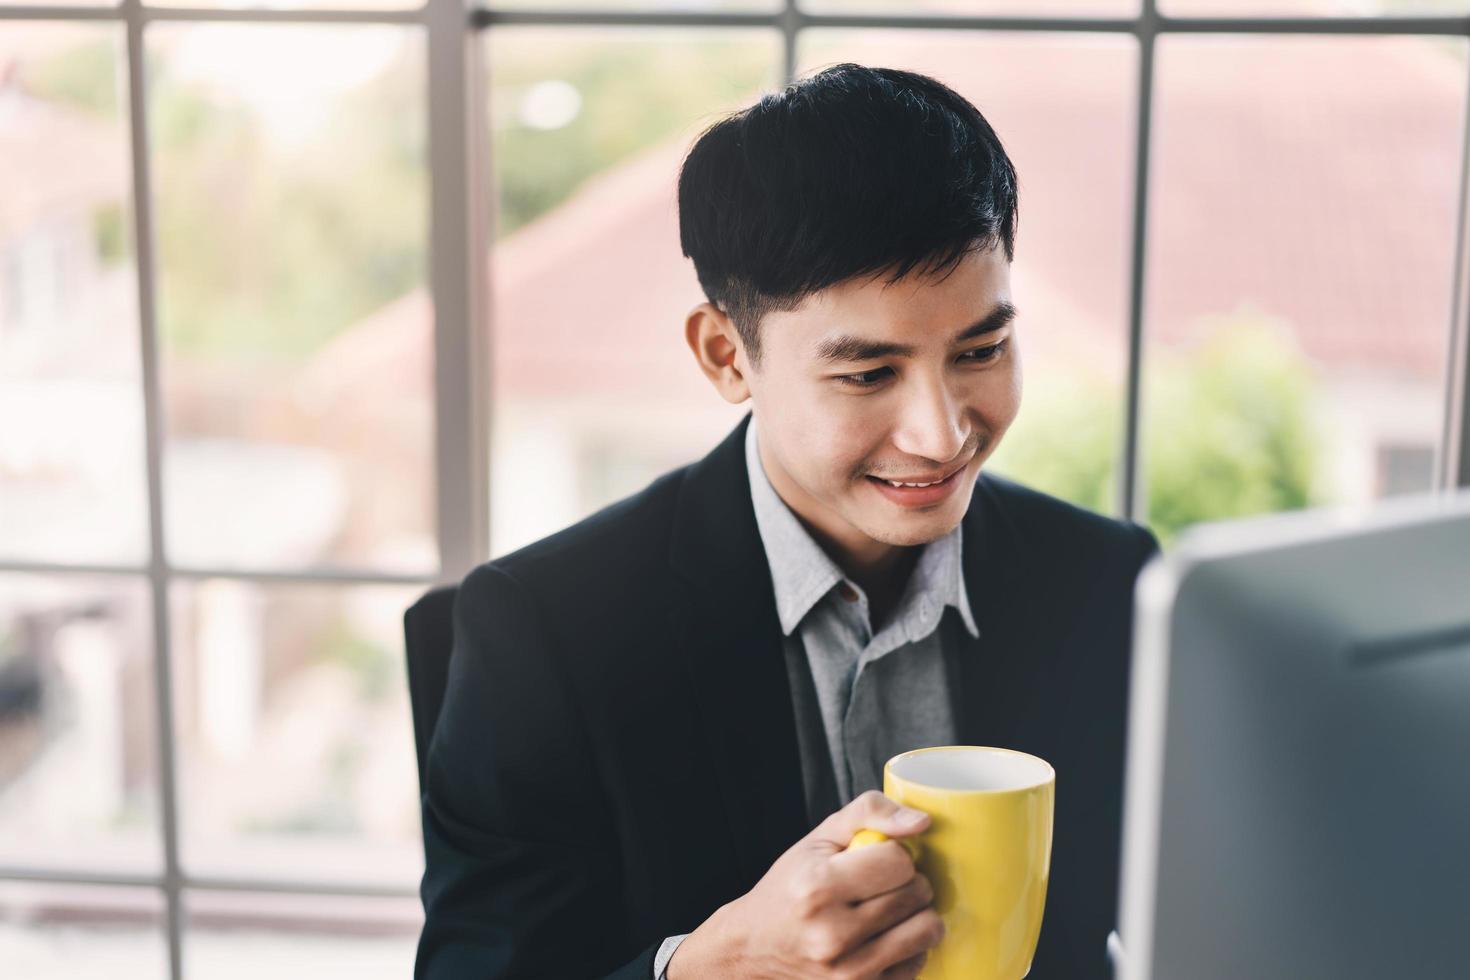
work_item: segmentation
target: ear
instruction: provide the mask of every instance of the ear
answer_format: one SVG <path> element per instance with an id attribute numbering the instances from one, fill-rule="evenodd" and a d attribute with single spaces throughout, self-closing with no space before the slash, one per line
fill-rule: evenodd
<path id="1" fill-rule="evenodd" d="M 747 378 L 749 366 L 742 340 L 728 315 L 709 302 L 698 304 L 688 315 L 685 326 L 686 340 L 700 368 L 723 398 L 733 404 L 739 404 L 751 396 Z"/>

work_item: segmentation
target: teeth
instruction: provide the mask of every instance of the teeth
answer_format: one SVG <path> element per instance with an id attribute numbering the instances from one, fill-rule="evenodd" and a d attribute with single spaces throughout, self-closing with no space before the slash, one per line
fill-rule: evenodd
<path id="1" fill-rule="evenodd" d="M 902 483 L 894 481 L 885 481 L 896 487 L 913 487 L 922 488 L 934 485 L 934 483 Z M 943 481 L 934 481 L 938 483 Z"/>

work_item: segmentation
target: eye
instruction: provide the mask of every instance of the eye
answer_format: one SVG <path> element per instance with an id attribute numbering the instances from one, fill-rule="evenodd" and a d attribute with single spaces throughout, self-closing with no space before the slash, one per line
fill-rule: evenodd
<path id="1" fill-rule="evenodd" d="M 869 388 L 874 387 L 881 383 L 887 372 L 891 372 L 890 368 L 884 367 L 856 374 L 835 376 L 835 380 L 845 385 L 857 388 Z"/>
<path id="2" fill-rule="evenodd" d="M 1004 340 L 991 345 L 965 352 L 958 356 L 958 360 L 974 363 L 983 363 L 995 360 L 1003 353 L 1008 345 L 1009 340 Z"/>

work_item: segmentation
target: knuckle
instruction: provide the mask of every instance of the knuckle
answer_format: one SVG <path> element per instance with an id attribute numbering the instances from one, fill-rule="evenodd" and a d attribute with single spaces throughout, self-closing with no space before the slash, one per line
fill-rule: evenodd
<path id="1" fill-rule="evenodd" d="M 934 901 L 935 893 L 932 885 L 926 876 L 922 874 L 916 874 L 912 887 L 918 899 L 921 903 L 926 905 Z"/>
<path id="2" fill-rule="evenodd" d="M 803 953 L 812 961 L 825 964 L 830 963 L 840 957 L 845 948 L 841 938 L 832 927 L 823 927 L 810 928 L 806 933 Z"/>
<path id="3" fill-rule="evenodd" d="M 799 916 L 808 917 L 816 913 L 830 901 L 832 894 L 832 887 L 826 875 L 814 869 L 796 879 L 794 886 L 794 906 Z"/>
<path id="4" fill-rule="evenodd" d="M 875 884 L 881 884 L 886 890 L 907 885 L 917 873 L 907 854 L 896 841 L 886 841 L 872 847 L 872 863 L 868 868 L 869 880 Z"/>
<path id="5" fill-rule="evenodd" d="M 945 934 L 945 928 L 942 918 L 933 909 L 927 909 L 919 914 L 925 918 L 925 936 L 927 943 L 926 948 L 932 948 L 940 943 Z"/>
<path id="6" fill-rule="evenodd" d="M 872 789 L 866 791 L 858 796 L 855 801 L 863 812 L 873 814 L 879 813 L 888 809 L 889 800 L 880 790 Z"/>
<path id="7" fill-rule="evenodd" d="M 909 980 L 915 980 L 928 961 L 928 951 L 926 950 L 907 960 L 903 963 L 898 975 Z"/>
<path id="8" fill-rule="evenodd" d="M 893 873 L 905 876 L 900 880 L 906 880 L 907 876 L 915 874 L 915 867 L 908 853 L 898 841 L 891 839 L 883 842 L 879 845 L 883 850 L 883 862 L 887 870 L 891 869 Z"/>

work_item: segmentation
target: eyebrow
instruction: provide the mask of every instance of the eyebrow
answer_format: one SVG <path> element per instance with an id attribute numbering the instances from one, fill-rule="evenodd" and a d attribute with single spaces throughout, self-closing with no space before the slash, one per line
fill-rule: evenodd
<path id="1" fill-rule="evenodd" d="M 863 361 L 886 357 L 912 357 L 917 349 L 911 345 L 888 342 L 871 341 L 847 335 L 826 338 L 816 345 L 815 354 L 820 361 L 828 362 Z M 1015 306 L 1008 302 L 1002 301 L 983 317 L 957 333 L 950 344 L 955 345 L 1000 330 L 1017 317 L 1018 312 Z"/>

